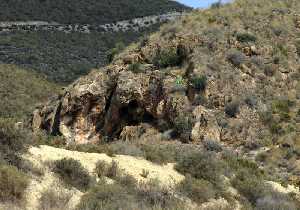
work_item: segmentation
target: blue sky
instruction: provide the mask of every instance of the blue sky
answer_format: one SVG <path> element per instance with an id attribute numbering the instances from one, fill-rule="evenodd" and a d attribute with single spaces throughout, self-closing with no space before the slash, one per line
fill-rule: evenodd
<path id="1" fill-rule="evenodd" d="M 199 8 L 203 8 L 208 7 L 213 3 L 219 1 L 217 0 L 176 0 L 179 2 L 192 7 Z M 223 0 L 223 2 L 229 2 L 229 0 Z"/>

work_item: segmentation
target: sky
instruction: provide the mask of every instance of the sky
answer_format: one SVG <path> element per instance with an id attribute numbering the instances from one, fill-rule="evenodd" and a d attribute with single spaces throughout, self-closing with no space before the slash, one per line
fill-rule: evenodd
<path id="1" fill-rule="evenodd" d="M 197 8 L 204 8 L 208 7 L 213 3 L 219 1 L 217 0 L 176 0 L 179 2 L 192 7 Z M 224 0 L 221 2 L 229 2 L 229 0 Z"/>

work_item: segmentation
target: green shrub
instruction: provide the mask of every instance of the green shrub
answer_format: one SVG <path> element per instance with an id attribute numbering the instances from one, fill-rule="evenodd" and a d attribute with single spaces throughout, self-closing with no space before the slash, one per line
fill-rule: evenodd
<path id="1" fill-rule="evenodd" d="M 143 201 L 141 202 L 147 205 L 145 206 L 153 207 L 151 208 L 156 207 L 158 209 L 178 209 L 173 207 L 175 207 L 180 206 L 180 202 L 168 188 L 161 186 L 161 185 L 158 180 L 154 179 L 153 179 L 146 183 L 144 182 L 139 183 L 138 187 L 137 188 L 137 192 L 136 192 L 138 200 Z M 181 208 L 182 210 L 182 205 Z"/>
<path id="2" fill-rule="evenodd" d="M 246 56 L 242 53 L 239 51 L 235 50 L 231 50 L 227 55 L 227 60 L 233 65 L 237 67 L 239 67 L 246 62 Z"/>
<path id="3" fill-rule="evenodd" d="M 214 187 L 211 183 L 205 180 L 201 179 L 196 179 L 189 176 L 186 176 L 185 180 L 180 183 L 177 187 L 177 190 L 187 197 L 193 200 L 194 202 L 199 203 L 207 202 L 210 199 L 215 198 L 216 194 Z"/>
<path id="4" fill-rule="evenodd" d="M 143 144 L 142 149 L 144 152 L 145 159 L 158 164 L 163 164 L 167 163 L 172 160 L 172 154 L 166 149 L 159 147 L 161 146 L 151 145 L 144 145 Z"/>
<path id="5" fill-rule="evenodd" d="M 260 198 L 264 195 L 266 190 L 266 186 L 264 185 L 263 180 L 259 177 L 254 175 L 248 170 L 239 170 L 234 179 L 231 181 L 233 186 L 245 197 L 253 204 L 255 204 L 258 198 Z"/>
<path id="6" fill-rule="evenodd" d="M 91 188 L 87 193 L 82 196 L 81 200 L 76 209 L 79 210 L 106 210 L 127 209 L 131 209 L 130 205 L 135 202 L 133 198 L 128 192 L 128 191 L 119 184 L 117 183 L 113 183 L 115 184 L 99 184 Z"/>
<path id="7" fill-rule="evenodd" d="M 214 184 L 218 184 L 220 180 L 220 176 L 223 172 L 222 173 L 223 169 L 221 162 L 215 158 L 215 153 L 202 151 L 204 152 L 194 152 L 186 155 L 177 161 L 177 164 L 175 165 L 175 169 L 179 172 L 183 174 L 190 174 L 193 178 L 206 180 Z"/>
<path id="8" fill-rule="evenodd" d="M 116 43 L 115 47 L 110 50 L 107 56 L 107 59 L 110 64 L 118 53 L 119 54 L 123 49 L 124 51 L 125 45 L 121 42 L 117 43 Z"/>
<path id="9" fill-rule="evenodd" d="M 237 113 L 238 115 L 239 109 L 239 102 L 235 101 L 228 103 L 225 105 L 225 112 L 227 116 L 232 117 L 230 118 L 236 117 Z"/>
<path id="10" fill-rule="evenodd" d="M 130 64 L 128 68 L 128 70 L 134 73 L 139 73 L 143 72 L 142 65 L 139 63 L 132 63 L 134 64 Z"/>
<path id="11" fill-rule="evenodd" d="M 98 178 L 100 178 L 106 176 L 108 168 L 108 164 L 104 161 L 99 161 L 96 163 L 95 172 L 97 174 Z"/>
<path id="12" fill-rule="evenodd" d="M 278 100 L 274 100 L 272 103 L 272 109 L 273 113 L 278 113 L 280 115 L 280 119 L 283 121 L 286 121 L 290 119 L 290 114 L 289 116 L 290 108 L 293 104 L 290 100 L 282 99 Z"/>
<path id="13" fill-rule="evenodd" d="M 177 133 L 181 138 L 184 142 L 188 142 L 190 140 L 190 136 L 194 123 L 192 116 L 189 114 L 184 113 L 186 114 L 181 113 L 175 118 L 174 123 L 174 128 Z"/>
<path id="14" fill-rule="evenodd" d="M 12 201 L 19 200 L 23 197 L 24 192 L 29 183 L 29 178 L 23 172 L 19 171 L 16 167 L 12 166 L 4 165 L 0 165 L 0 201 L 4 202 L 8 201 Z"/>
<path id="15" fill-rule="evenodd" d="M 179 51 L 178 52 L 177 48 L 168 48 L 170 49 L 165 49 L 157 53 L 153 60 L 154 65 L 155 65 L 160 68 L 165 68 L 171 66 L 178 66 L 182 64 L 185 58 L 185 55 L 178 53 Z"/>
<path id="16" fill-rule="evenodd" d="M 70 200 L 73 194 L 65 192 L 61 190 L 51 190 L 47 189 L 49 190 L 44 191 L 41 196 L 39 200 L 39 209 L 42 210 L 63 209 L 67 208 L 67 205 Z"/>
<path id="17" fill-rule="evenodd" d="M 254 162 L 243 158 L 237 157 L 237 155 L 233 153 L 229 152 L 225 152 L 223 153 L 222 154 L 222 158 L 226 165 L 230 171 L 231 172 L 227 173 L 229 176 L 229 173 L 234 174 L 238 173 L 240 170 L 244 170 L 248 171 L 249 174 L 252 174 L 258 177 L 262 177 L 264 176 L 264 172 L 263 171 L 259 169 L 258 165 Z"/>
<path id="18" fill-rule="evenodd" d="M 257 38 L 252 34 L 248 33 L 237 33 L 236 37 L 239 42 L 255 42 Z"/>
<path id="19" fill-rule="evenodd" d="M 207 83 L 207 77 L 204 75 L 200 75 L 202 76 L 197 76 L 192 78 L 191 81 L 192 87 L 197 90 L 200 91 L 204 91 L 206 87 Z"/>
<path id="20" fill-rule="evenodd" d="M 138 183 L 136 179 L 132 176 L 128 174 L 123 174 L 119 176 L 117 176 L 117 182 L 121 184 L 124 187 L 129 190 L 130 189 L 135 189 Z"/>
<path id="21" fill-rule="evenodd" d="M 17 129 L 14 124 L 14 121 L 7 119 L 1 119 L 0 117 L 0 160 L 4 161 L 9 164 L 21 168 L 23 163 L 20 157 L 20 154 L 24 152 L 26 149 L 26 145 L 28 145 L 31 141 L 30 131 L 29 130 Z"/>
<path id="22" fill-rule="evenodd" d="M 295 206 L 297 205 L 290 199 L 288 195 L 279 193 L 278 192 L 274 192 L 261 198 L 257 199 L 255 207 L 255 210 L 294 210 L 299 209 Z"/>
<path id="23" fill-rule="evenodd" d="M 120 170 L 117 162 L 116 161 L 112 161 L 107 170 L 106 176 L 110 178 L 116 178 L 119 173 Z"/>
<path id="24" fill-rule="evenodd" d="M 98 161 L 96 164 L 95 172 L 99 178 L 106 176 L 107 177 L 112 178 L 116 178 L 119 174 L 120 170 L 116 161 L 113 161 L 109 164 L 108 164 L 104 161 Z"/>
<path id="25" fill-rule="evenodd" d="M 275 68 L 271 65 L 265 65 L 264 68 L 264 73 L 266 76 L 270 76 L 270 77 L 274 76 L 275 72 Z"/>
<path id="26" fill-rule="evenodd" d="M 80 162 L 71 158 L 63 158 L 65 159 L 58 160 L 54 162 L 54 164 L 53 171 L 57 173 L 66 184 L 77 188 L 81 190 L 87 190 L 89 187 L 91 182 L 91 178 L 85 168 L 84 169 Z"/>
<path id="27" fill-rule="evenodd" d="M 206 139 L 202 141 L 203 146 L 206 150 L 210 151 L 221 152 L 222 150 L 222 145 L 220 144 L 221 143 L 215 140 Z"/>

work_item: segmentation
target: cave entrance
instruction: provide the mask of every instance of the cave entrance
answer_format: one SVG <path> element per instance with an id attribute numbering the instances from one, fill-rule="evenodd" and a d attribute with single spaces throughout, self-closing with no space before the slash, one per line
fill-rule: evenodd
<path id="1" fill-rule="evenodd" d="M 141 107 L 137 101 L 136 100 L 132 100 L 128 105 L 123 107 L 119 110 L 120 118 L 123 122 L 124 122 L 125 126 L 133 126 L 138 125 L 138 124 L 143 122 L 148 123 L 154 123 L 152 122 L 156 119 L 150 113 L 145 110 L 145 108 Z"/>

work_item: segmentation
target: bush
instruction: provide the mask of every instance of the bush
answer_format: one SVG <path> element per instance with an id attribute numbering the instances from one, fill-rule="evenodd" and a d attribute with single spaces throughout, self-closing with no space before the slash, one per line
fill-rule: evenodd
<path id="1" fill-rule="evenodd" d="M 222 173 L 222 163 L 215 158 L 215 153 L 209 152 L 194 152 L 184 156 L 180 159 L 178 160 L 176 166 L 175 164 L 175 169 L 179 172 L 183 174 L 190 174 L 193 178 L 206 180 L 214 184 L 218 184 L 220 180 L 220 176 Z"/>
<path id="2" fill-rule="evenodd" d="M 61 209 L 65 209 L 73 194 L 65 192 L 61 190 L 47 190 L 42 193 L 42 194 L 39 201 L 40 202 L 39 209 L 42 210 L 50 210 Z"/>
<path id="3" fill-rule="evenodd" d="M 134 202 L 133 198 L 120 184 L 116 183 L 112 184 L 99 184 L 91 188 L 87 193 L 82 196 L 81 200 L 76 209 L 79 210 L 105 210 L 128 209 L 132 209 L 130 205 Z"/>
<path id="4" fill-rule="evenodd" d="M 169 153 L 171 152 L 166 149 L 159 147 L 161 146 L 151 145 L 143 145 L 142 148 L 145 154 L 145 159 L 158 164 L 164 164 L 170 162 L 172 159 L 172 154 Z"/>
<path id="5" fill-rule="evenodd" d="M 191 83 L 193 88 L 199 91 L 204 91 L 206 87 L 207 83 L 207 77 L 204 75 L 200 75 L 202 76 L 197 76 L 192 78 Z"/>
<path id="6" fill-rule="evenodd" d="M 53 171 L 57 173 L 66 184 L 77 188 L 81 190 L 86 190 L 89 188 L 91 181 L 91 177 L 90 177 L 88 172 L 83 167 L 80 162 L 71 158 L 67 159 L 68 158 L 63 158 L 65 159 L 58 160 L 54 162 L 54 166 Z"/>
<path id="7" fill-rule="evenodd" d="M 115 47 L 109 51 L 108 56 L 107 54 L 107 59 L 110 64 L 118 53 L 119 54 L 123 49 L 124 51 L 125 46 L 124 43 L 120 42 L 118 43 L 116 43 Z"/>
<path id="8" fill-rule="evenodd" d="M 128 68 L 128 70 L 134 73 L 139 73 L 143 72 L 142 65 L 139 63 L 132 63 L 134 64 L 130 64 Z"/>
<path id="9" fill-rule="evenodd" d="M 26 131 L 22 129 L 16 129 L 13 121 L 12 120 L 2 119 L 0 117 L 0 159 L 11 165 L 13 165 L 19 168 L 21 168 L 23 163 L 20 157 L 20 154 L 24 152 L 26 149 L 26 145 L 30 143 L 30 136 L 27 134 L 31 132 L 30 131 Z"/>
<path id="10" fill-rule="evenodd" d="M 137 190 L 137 198 L 148 206 L 152 207 L 156 207 L 158 209 L 177 209 L 171 207 L 178 207 L 180 204 L 179 200 L 176 199 L 171 191 L 165 187 L 162 187 L 158 180 L 153 179 L 146 183 L 143 182 L 138 185 Z"/>
<path id="11" fill-rule="evenodd" d="M 136 186 L 138 182 L 137 181 L 133 176 L 126 174 L 124 174 L 120 176 L 117 176 L 117 182 L 121 184 L 121 185 L 127 189 L 135 189 Z"/>
<path id="12" fill-rule="evenodd" d="M 270 195 L 267 195 L 261 198 L 260 198 L 256 201 L 256 205 L 255 210 L 271 210 L 269 209 L 276 210 L 294 210 L 298 209 L 293 201 L 286 195 L 280 193 L 272 192 L 274 193 L 270 193 Z"/>
<path id="13" fill-rule="evenodd" d="M 236 101 L 232 101 L 234 102 L 231 102 L 225 105 L 225 112 L 227 116 L 232 117 L 230 118 L 236 117 L 236 115 L 239 111 L 239 103 Z"/>
<path id="14" fill-rule="evenodd" d="M 215 198 L 216 194 L 216 193 L 212 184 L 209 182 L 205 180 L 201 179 L 196 179 L 189 176 L 186 176 L 185 180 L 180 183 L 177 187 L 177 190 L 187 197 L 191 199 L 195 202 L 200 204 L 201 203 L 206 202 L 210 199 Z"/>
<path id="15" fill-rule="evenodd" d="M 274 76 L 276 70 L 275 69 L 272 65 L 265 65 L 264 69 L 264 73 L 266 76 L 270 76 L 270 77 Z"/>
<path id="16" fill-rule="evenodd" d="M 222 150 L 222 146 L 218 141 L 212 140 L 203 140 L 202 142 L 205 149 L 209 151 L 221 152 Z"/>
<path id="17" fill-rule="evenodd" d="M 251 108 L 254 108 L 257 104 L 257 100 L 256 96 L 252 95 L 248 95 L 244 98 L 246 99 L 244 100 L 247 105 Z"/>
<path id="18" fill-rule="evenodd" d="M 96 163 L 95 172 L 97 174 L 98 178 L 100 178 L 106 176 L 108 168 L 108 164 L 104 161 L 99 161 Z"/>
<path id="19" fill-rule="evenodd" d="M 24 192 L 29 183 L 29 179 L 23 172 L 19 171 L 16 167 L 12 166 L 4 165 L 0 165 L 0 201 L 4 202 L 8 201 L 12 201 L 19 200 L 23 197 Z"/>
<path id="20" fill-rule="evenodd" d="M 239 42 L 255 42 L 257 38 L 253 35 L 249 33 L 237 33 L 236 37 Z"/>
<path id="21" fill-rule="evenodd" d="M 281 99 L 277 100 L 274 100 L 272 103 L 272 109 L 273 113 L 278 113 L 280 115 L 280 119 L 283 121 L 289 120 L 290 118 L 289 111 L 290 113 L 290 108 L 293 104 L 294 103 L 289 100 L 285 99 Z"/>
<path id="22" fill-rule="evenodd" d="M 153 60 L 154 65 L 155 65 L 160 68 L 165 68 L 171 66 L 178 66 L 182 64 L 186 56 L 184 54 L 178 53 L 180 52 L 176 49 L 178 48 L 168 48 L 170 49 L 165 49 L 160 52 L 157 53 Z"/>
<path id="23" fill-rule="evenodd" d="M 118 173 L 119 175 L 119 170 L 118 163 L 116 161 L 112 161 L 107 170 L 106 176 L 110 178 L 114 178 L 117 177 Z"/>
<path id="24" fill-rule="evenodd" d="M 261 178 L 257 176 L 252 174 L 251 171 L 247 170 L 240 170 L 236 175 L 236 176 L 232 181 L 232 185 L 245 197 L 253 204 L 255 204 L 258 198 L 261 198 L 266 192 L 266 187 L 263 182 Z"/>
<path id="25" fill-rule="evenodd" d="M 186 142 L 187 142 L 190 140 L 190 136 L 194 123 L 191 115 L 190 117 L 189 114 L 185 114 L 181 113 L 180 115 L 175 118 L 174 124 L 174 128 L 177 134 Z"/>
<path id="26" fill-rule="evenodd" d="M 98 161 L 96 164 L 95 172 L 99 178 L 106 176 L 107 177 L 112 178 L 116 178 L 119 173 L 119 169 L 118 165 L 116 161 L 112 161 L 111 164 L 108 164 L 104 161 Z"/>
<path id="27" fill-rule="evenodd" d="M 133 182 L 133 178 L 125 175 L 126 182 L 123 177 L 112 184 L 100 183 L 92 188 L 82 197 L 77 209 L 84 210 L 105 210 L 128 209 L 184 209 L 184 207 L 178 199 L 167 189 L 160 186 L 156 180 L 152 180 L 148 183 L 141 183 L 137 185 L 136 181 Z"/>
<path id="28" fill-rule="evenodd" d="M 227 56 L 227 60 L 232 64 L 237 67 L 239 67 L 244 63 L 246 62 L 246 56 L 242 53 L 240 51 L 234 50 L 232 52 L 231 50 Z"/>

